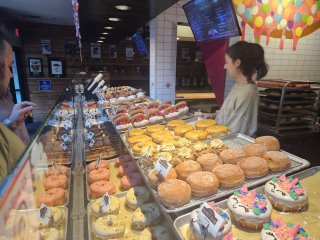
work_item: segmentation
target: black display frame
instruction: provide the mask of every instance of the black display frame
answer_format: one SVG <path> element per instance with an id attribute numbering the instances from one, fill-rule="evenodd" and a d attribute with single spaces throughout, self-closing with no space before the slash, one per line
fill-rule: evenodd
<path id="1" fill-rule="evenodd" d="M 48 69 L 49 77 L 56 78 L 64 78 L 66 74 L 65 61 L 65 59 L 63 58 L 48 58 Z M 57 69 L 53 68 L 52 64 L 53 65 L 56 62 L 57 62 L 59 66 L 57 66 Z"/>

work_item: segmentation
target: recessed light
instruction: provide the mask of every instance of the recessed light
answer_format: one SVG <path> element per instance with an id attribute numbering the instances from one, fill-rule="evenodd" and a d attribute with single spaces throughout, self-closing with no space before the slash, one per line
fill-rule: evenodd
<path id="1" fill-rule="evenodd" d="M 101 36 L 100 39 L 107 39 L 105 37 Z"/>
<path id="2" fill-rule="evenodd" d="M 113 18 L 109 18 L 109 21 L 112 21 L 117 22 L 121 20 L 120 18 L 115 18 L 111 17 Z"/>
<path id="3" fill-rule="evenodd" d="M 99 43 L 103 43 L 103 41 L 101 40 L 96 41 Z"/>
<path id="4" fill-rule="evenodd" d="M 116 5 L 115 8 L 119 10 L 125 11 L 130 9 L 132 8 L 126 5 Z"/>
<path id="5" fill-rule="evenodd" d="M 177 37 L 176 40 L 179 40 L 181 38 Z"/>
<path id="6" fill-rule="evenodd" d="M 105 29 L 107 29 L 110 30 L 114 28 L 110 26 L 106 26 L 106 27 L 103 28 Z"/>
<path id="7" fill-rule="evenodd" d="M 110 33 L 106 32 L 102 32 L 103 35 L 108 35 Z"/>

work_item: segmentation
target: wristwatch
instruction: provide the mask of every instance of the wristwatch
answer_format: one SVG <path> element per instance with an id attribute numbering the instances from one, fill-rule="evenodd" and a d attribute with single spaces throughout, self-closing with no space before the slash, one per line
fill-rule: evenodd
<path id="1" fill-rule="evenodd" d="M 8 118 L 7 118 L 3 120 L 3 124 L 9 128 L 13 130 L 17 129 L 16 128 L 16 124 L 13 122 Z"/>

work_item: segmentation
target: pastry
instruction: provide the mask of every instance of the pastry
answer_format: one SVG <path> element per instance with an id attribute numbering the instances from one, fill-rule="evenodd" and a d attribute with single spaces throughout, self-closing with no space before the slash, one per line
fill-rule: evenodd
<path id="1" fill-rule="evenodd" d="M 152 133 L 160 131 L 165 130 L 165 127 L 163 125 L 157 124 L 156 125 L 152 125 L 147 127 L 146 129 L 146 133 L 149 135 L 153 134 Z"/>
<path id="2" fill-rule="evenodd" d="M 191 140 L 191 141 L 206 140 L 207 138 L 207 132 L 203 130 L 194 130 L 190 131 L 185 134 L 185 138 Z"/>
<path id="3" fill-rule="evenodd" d="M 179 117 L 180 115 L 180 114 L 177 110 L 175 106 L 171 106 L 163 110 L 163 113 L 166 121 L 170 121 Z"/>
<path id="4" fill-rule="evenodd" d="M 259 157 L 251 156 L 253 157 L 248 157 L 241 160 L 237 163 L 241 168 L 244 171 L 246 179 L 247 178 L 255 178 L 264 176 L 268 174 L 269 169 L 268 164 L 266 160 L 260 157 Z"/>
<path id="5" fill-rule="evenodd" d="M 136 186 L 141 185 L 143 184 L 143 180 L 140 174 L 141 173 L 136 172 L 132 172 L 127 175 L 124 175 L 120 180 L 121 188 L 124 190 L 128 190 L 132 187 Z"/>
<path id="6" fill-rule="evenodd" d="M 39 211 L 35 212 L 32 212 L 30 216 L 29 221 L 31 227 L 34 231 L 43 229 L 51 227 L 58 227 L 60 223 L 61 224 L 64 219 L 64 212 L 62 208 L 56 207 L 51 207 L 50 210 L 51 210 L 51 214 L 49 222 L 47 224 L 39 219 L 38 215 L 39 213 Z"/>
<path id="7" fill-rule="evenodd" d="M 56 168 L 51 167 L 44 171 L 44 176 L 47 177 L 53 175 L 60 175 L 60 174 L 68 176 L 70 172 L 70 169 L 69 168 L 62 165 L 61 165 Z"/>
<path id="8" fill-rule="evenodd" d="M 222 165 L 222 161 L 220 157 L 217 154 L 213 153 L 204 153 L 206 154 L 202 154 L 195 160 L 202 166 L 202 170 L 205 171 L 211 171 L 216 167 L 220 165 Z"/>
<path id="9" fill-rule="evenodd" d="M 187 114 L 189 110 L 189 106 L 188 108 L 187 103 L 186 101 L 182 101 L 180 102 L 175 105 L 176 109 L 180 114 L 180 116 Z"/>
<path id="10" fill-rule="evenodd" d="M 150 147 L 152 152 L 156 152 L 157 148 L 157 146 L 154 142 L 150 141 L 146 141 L 148 142 L 142 142 L 135 144 L 132 148 L 132 149 L 134 156 L 140 156 L 142 148 L 146 147 Z"/>
<path id="11" fill-rule="evenodd" d="M 119 212 L 120 207 L 120 203 L 119 198 L 112 195 L 109 197 L 111 204 L 109 204 L 105 213 L 103 213 L 100 205 L 102 198 L 99 198 L 93 201 L 91 205 L 91 211 L 94 216 L 99 217 L 105 215 L 117 215 Z"/>
<path id="12" fill-rule="evenodd" d="M 157 109 L 158 110 L 159 110 L 162 114 L 164 110 L 171 106 L 171 103 L 163 103 L 159 105 Z"/>
<path id="13" fill-rule="evenodd" d="M 172 132 L 168 130 L 161 130 L 163 131 L 158 131 L 151 134 L 152 139 L 155 143 L 160 144 L 161 144 L 164 138 L 167 137 L 168 137 L 172 136 Z"/>
<path id="14" fill-rule="evenodd" d="M 221 208 L 214 205 L 214 202 L 208 202 L 208 203 L 215 211 L 217 213 L 223 218 L 224 222 L 220 228 L 216 236 L 217 237 L 212 236 L 200 222 L 198 218 L 198 215 L 199 209 L 196 209 L 192 211 L 190 221 L 190 234 L 188 239 L 199 240 L 208 240 L 217 239 L 221 240 L 225 238 L 222 238 L 227 235 L 231 230 L 232 226 L 231 219 L 229 215 L 226 211 Z"/>
<path id="15" fill-rule="evenodd" d="M 191 160 L 195 160 L 196 158 L 191 148 L 183 147 L 181 147 L 175 152 L 175 156 L 173 160 L 174 163 L 177 163 L 174 165 L 180 164 L 178 163 L 186 161 Z"/>
<path id="16" fill-rule="evenodd" d="M 180 147 L 180 148 L 184 147 L 188 147 L 191 146 L 192 142 L 189 140 L 185 138 L 180 138 L 179 141 L 178 140 L 175 144 L 176 147 Z"/>
<path id="17" fill-rule="evenodd" d="M 114 120 L 116 127 L 117 130 L 125 130 L 132 126 L 131 120 L 129 115 L 125 114 L 126 115 L 123 115 L 119 117 Z"/>
<path id="18" fill-rule="evenodd" d="M 279 151 L 280 149 L 280 144 L 277 138 L 276 138 L 272 136 L 263 136 L 256 138 L 254 141 L 254 143 L 261 144 L 265 146 L 268 150 L 269 151 Z"/>
<path id="19" fill-rule="evenodd" d="M 129 135 L 128 133 L 129 137 L 139 136 L 140 135 L 144 135 L 145 133 L 144 129 L 138 128 L 132 128 L 129 133 Z"/>
<path id="20" fill-rule="evenodd" d="M 44 188 L 46 191 L 51 189 L 54 188 L 59 188 L 66 189 L 68 186 L 68 177 L 64 176 L 66 175 L 53 175 L 49 176 L 44 179 Z"/>
<path id="21" fill-rule="evenodd" d="M 216 125 L 216 121 L 212 119 L 202 119 L 204 120 L 200 120 L 196 121 L 195 125 L 195 129 L 198 130 L 204 130 L 213 125 Z"/>
<path id="22" fill-rule="evenodd" d="M 98 238 L 105 239 L 119 238 L 123 237 L 124 234 L 126 229 L 126 225 L 124 221 L 118 216 L 114 215 L 108 215 L 100 217 L 93 223 L 93 231 Z"/>
<path id="23" fill-rule="evenodd" d="M 175 151 L 175 149 L 176 149 L 174 144 L 170 143 L 162 143 L 160 146 L 159 151 L 164 152 L 171 152 L 171 153 Z"/>
<path id="24" fill-rule="evenodd" d="M 145 228 L 140 234 L 138 240 L 152 240 L 157 239 L 165 240 L 169 240 L 173 239 L 168 228 L 165 227 L 160 225 L 159 225 L 148 228 Z"/>
<path id="25" fill-rule="evenodd" d="M 198 162 L 190 160 L 189 160 L 178 164 L 175 168 L 175 169 L 177 173 L 178 178 L 185 181 L 187 178 L 191 173 L 198 172 L 202 171 L 202 167 L 201 166 Z"/>
<path id="26" fill-rule="evenodd" d="M 57 206 L 61 206 L 65 204 L 66 196 L 66 190 L 61 188 L 53 188 L 41 194 L 40 195 L 37 200 L 38 205 L 39 207 L 42 203 L 47 205 L 48 206 L 52 207 Z"/>
<path id="27" fill-rule="evenodd" d="M 166 160 L 171 163 L 172 161 L 172 153 L 168 152 L 158 152 L 152 159 L 153 162 L 156 162 L 160 157 Z"/>
<path id="28" fill-rule="evenodd" d="M 165 177 L 164 178 L 161 174 L 157 174 L 159 173 L 158 170 L 154 169 L 150 170 L 148 174 L 148 178 L 150 185 L 154 188 L 155 188 L 162 182 L 167 180 L 168 179 L 175 179 L 177 178 L 177 174 L 174 168 L 171 168 L 169 171 L 168 175 Z"/>
<path id="29" fill-rule="evenodd" d="M 208 138 L 210 139 L 215 138 L 220 136 L 225 135 L 228 133 L 228 128 L 226 126 L 220 125 L 212 125 L 208 127 L 204 130 L 208 132 Z"/>
<path id="30" fill-rule="evenodd" d="M 305 209 L 308 204 L 308 193 L 307 189 L 302 186 L 298 178 L 294 178 L 290 177 L 286 178 L 284 174 L 278 178 L 274 178 L 266 183 L 264 190 L 266 196 L 270 201 L 272 203 L 273 207 L 278 209 L 281 211 L 290 212 L 297 211 Z"/>
<path id="31" fill-rule="evenodd" d="M 55 228 L 48 228 L 40 230 L 33 232 L 28 232 L 26 238 L 23 239 L 25 239 L 42 240 L 40 239 L 55 240 L 59 240 L 61 239 L 59 230 Z"/>
<path id="32" fill-rule="evenodd" d="M 227 188 L 231 188 L 239 185 L 243 183 L 245 179 L 245 176 L 243 171 L 238 165 L 228 164 L 222 164 L 224 165 L 217 166 L 212 172 L 219 178 L 220 186 L 221 187 Z"/>
<path id="33" fill-rule="evenodd" d="M 131 161 L 132 162 L 127 162 L 123 163 L 120 167 L 119 165 L 118 172 L 118 176 L 121 177 L 125 175 L 126 174 L 127 174 L 137 171 L 137 168 L 136 163 Z"/>
<path id="34" fill-rule="evenodd" d="M 147 106 L 146 108 L 149 109 L 157 109 L 160 105 L 160 103 L 155 101 L 154 102 L 150 102 Z"/>
<path id="35" fill-rule="evenodd" d="M 91 170 L 88 174 L 88 183 L 91 184 L 97 181 L 103 180 L 108 181 L 109 181 L 110 177 L 110 173 L 108 169 L 104 168 L 99 168 L 101 169 L 95 169 Z"/>
<path id="36" fill-rule="evenodd" d="M 187 177 L 186 182 L 190 185 L 192 196 L 197 197 L 202 197 L 209 196 L 215 193 L 219 186 L 219 179 L 211 172 L 203 171 L 199 171 L 201 172 L 196 172 L 192 173 Z"/>
<path id="37" fill-rule="evenodd" d="M 147 116 L 142 113 L 138 113 L 134 115 L 131 118 L 131 119 L 133 126 L 138 128 L 143 127 L 149 124 L 149 121 Z"/>
<path id="38" fill-rule="evenodd" d="M 129 155 L 122 155 L 118 156 L 115 160 L 115 167 L 118 167 L 123 164 L 123 163 L 132 161 L 132 157 Z"/>
<path id="39" fill-rule="evenodd" d="M 159 221 L 161 216 L 161 212 L 159 207 L 158 206 L 155 202 L 151 202 L 149 203 L 145 203 L 135 210 L 132 216 L 132 227 L 136 230 L 140 230 L 140 231 L 148 227 L 156 225 Z"/>
<path id="40" fill-rule="evenodd" d="M 152 200 L 151 194 L 150 193 L 148 189 L 144 186 L 135 186 L 128 190 L 128 191 L 126 194 L 126 204 L 129 208 L 133 209 L 137 209 L 140 206 L 151 200 Z"/>
<path id="41" fill-rule="evenodd" d="M 285 153 L 277 151 L 269 151 L 263 155 L 263 158 L 267 160 L 269 167 L 270 171 L 282 171 L 290 168 L 291 166 L 291 162 L 289 158 Z"/>
<path id="42" fill-rule="evenodd" d="M 98 167 L 100 169 L 102 168 L 109 169 L 110 165 L 109 161 L 107 160 L 101 160 Z M 97 165 L 96 167 L 97 161 L 94 161 L 87 165 L 87 170 L 90 171 L 96 169 L 97 169 Z"/>
<path id="43" fill-rule="evenodd" d="M 156 109 L 152 109 L 147 112 L 147 116 L 149 119 L 149 123 L 152 124 L 156 124 L 162 122 L 164 118 L 163 115 L 160 110 Z"/>
<path id="44" fill-rule="evenodd" d="M 266 146 L 261 144 L 256 144 L 257 143 L 253 144 L 248 144 L 244 146 L 243 146 L 242 150 L 246 153 L 247 156 L 252 156 L 263 157 L 263 156 L 268 150 Z"/>
<path id="45" fill-rule="evenodd" d="M 192 147 L 194 155 L 197 157 L 201 155 L 202 154 L 209 153 L 213 152 L 212 151 L 208 144 L 202 141 L 198 141 L 194 143 L 193 143 Z"/>
<path id="46" fill-rule="evenodd" d="M 247 187 L 243 187 L 238 191 L 234 192 L 228 199 L 227 203 L 228 207 L 237 223 L 244 227 L 256 230 L 262 228 L 263 224 L 268 222 L 270 220 L 272 211 L 272 206 L 268 199 L 267 199 L 261 194 L 256 192 L 256 190 L 248 191 Z"/>
<path id="47" fill-rule="evenodd" d="M 183 120 L 179 119 L 175 120 L 172 120 L 167 123 L 167 126 L 169 130 L 175 130 L 173 129 L 179 126 L 184 125 L 187 123 Z"/>
<path id="48" fill-rule="evenodd" d="M 220 156 L 222 160 L 226 165 L 226 163 L 233 164 L 237 164 L 238 162 L 246 157 L 246 153 L 242 150 L 240 149 L 224 149 L 220 154 Z"/>
<path id="49" fill-rule="evenodd" d="M 101 180 L 103 181 L 98 181 L 93 183 L 89 186 L 90 190 L 90 195 L 92 199 L 96 199 L 103 196 L 107 191 L 110 196 L 116 192 L 116 189 L 113 183 L 109 181 L 105 181 Z"/>
<path id="50" fill-rule="evenodd" d="M 185 125 L 178 126 L 174 128 L 174 134 L 177 136 L 184 137 L 187 132 L 193 130 L 194 130 L 194 129 L 193 125 L 189 124 L 183 124 Z"/>
<path id="51" fill-rule="evenodd" d="M 181 147 L 181 143 L 183 140 L 181 139 L 185 139 L 180 137 L 180 136 L 171 136 L 163 138 L 162 144 L 172 144 L 176 147 Z"/>
<path id="52" fill-rule="evenodd" d="M 166 207 L 173 208 L 177 208 L 184 205 L 184 204 L 188 203 L 191 197 L 191 189 L 189 185 L 185 182 L 181 180 L 177 179 L 168 179 L 168 180 L 159 184 L 158 189 L 158 193 L 159 199 Z"/>
<path id="53" fill-rule="evenodd" d="M 300 224 L 286 223 L 281 219 L 276 217 L 275 221 L 268 221 L 270 222 L 264 224 L 262 230 L 261 229 L 260 239 L 263 240 L 280 240 L 284 239 L 303 240 L 311 240 L 315 238 L 310 237 L 301 226 Z"/>
<path id="54" fill-rule="evenodd" d="M 145 135 L 141 135 L 137 136 L 131 137 L 128 138 L 128 142 L 132 148 L 133 145 L 138 143 L 141 142 L 151 141 L 151 138 L 149 136 Z"/>

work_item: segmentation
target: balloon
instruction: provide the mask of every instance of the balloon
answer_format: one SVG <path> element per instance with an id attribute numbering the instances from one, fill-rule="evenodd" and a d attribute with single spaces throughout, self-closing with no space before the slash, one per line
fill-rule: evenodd
<path id="1" fill-rule="evenodd" d="M 303 14 L 302 17 L 302 22 L 305 23 L 307 22 L 308 15 L 307 14 Z"/>
<path id="2" fill-rule="evenodd" d="M 289 3 L 289 0 L 282 0 L 282 4 L 284 8 L 287 8 Z"/>
<path id="3" fill-rule="evenodd" d="M 317 5 L 315 4 L 313 4 L 311 8 L 311 12 L 313 15 L 316 14 L 317 10 Z M 318 1 L 319 2 L 320 4 L 320 1 Z"/>
<path id="4" fill-rule="evenodd" d="M 286 8 L 284 11 L 283 16 L 283 18 L 287 19 L 291 19 L 290 18 L 291 13 L 290 8 Z"/>
<path id="5" fill-rule="evenodd" d="M 243 0 L 233 0 L 233 3 L 236 5 L 242 4 L 243 2 Z"/>
<path id="6" fill-rule="evenodd" d="M 298 8 L 302 5 L 303 1 L 304 0 L 296 0 L 295 4 L 297 8 L 298 6 Z"/>
<path id="7" fill-rule="evenodd" d="M 252 7 L 251 12 L 252 15 L 257 15 L 259 11 L 258 5 L 256 5 Z"/>
<path id="8" fill-rule="evenodd" d="M 236 11 L 239 15 L 243 15 L 245 11 L 245 7 L 244 4 L 240 4 L 236 7 Z"/>
<path id="9" fill-rule="evenodd" d="M 261 27 L 263 24 L 263 18 L 260 16 L 258 16 L 255 20 L 255 26 L 257 27 Z"/>
<path id="10" fill-rule="evenodd" d="M 280 15 L 282 15 L 284 9 L 282 5 L 280 4 L 277 9 L 277 13 Z"/>
<path id="11" fill-rule="evenodd" d="M 278 24 L 281 20 L 283 18 L 278 14 L 276 14 L 275 19 L 275 20 Z"/>
<path id="12" fill-rule="evenodd" d="M 270 26 L 273 24 L 273 18 L 271 16 L 267 16 L 265 20 L 265 25 L 269 27 Z"/>
<path id="13" fill-rule="evenodd" d="M 301 18 L 301 14 L 298 12 L 296 12 L 294 18 L 295 23 L 296 22 L 300 22 Z"/>
<path id="14" fill-rule="evenodd" d="M 248 21 L 251 15 L 251 10 L 252 9 L 248 8 L 246 10 L 245 8 L 244 16 Z"/>
<path id="15" fill-rule="evenodd" d="M 270 9 L 269 5 L 267 4 L 262 4 L 262 10 L 264 13 L 268 13 Z"/>
<path id="16" fill-rule="evenodd" d="M 296 36 L 299 37 L 302 35 L 302 31 L 303 31 L 301 27 L 298 27 L 295 31 Z"/>
<path id="17" fill-rule="evenodd" d="M 312 16 L 308 16 L 307 19 L 307 25 L 312 25 L 313 21 L 314 20 Z"/>
<path id="18" fill-rule="evenodd" d="M 293 28 L 293 21 L 291 20 L 290 19 L 287 23 L 287 29 L 290 30 Z"/>
<path id="19" fill-rule="evenodd" d="M 244 4 L 247 6 L 250 6 L 252 2 L 252 0 L 244 0 Z"/>

